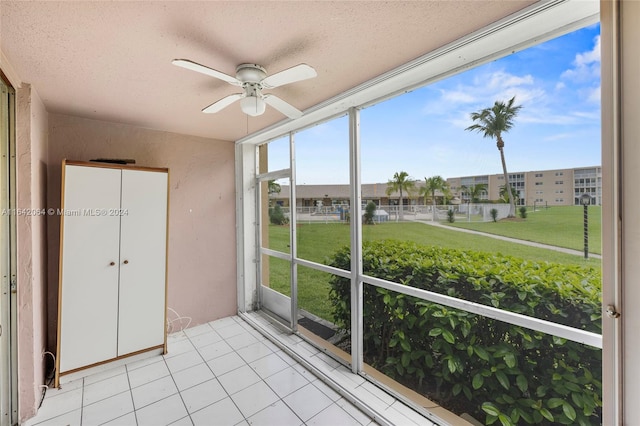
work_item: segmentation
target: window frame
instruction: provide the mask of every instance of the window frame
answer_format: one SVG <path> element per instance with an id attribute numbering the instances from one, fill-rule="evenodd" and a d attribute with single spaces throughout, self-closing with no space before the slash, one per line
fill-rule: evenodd
<path id="1" fill-rule="evenodd" d="M 286 120 L 236 141 L 236 160 L 241 169 L 250 162 L 245 156 L 251 153 L 250 147 L 314 125 L 332 116 L 349 113 L 350 123 L 351 205 L 361 209 L 359 171 L 359 111 L 363 108 L 463 71 L 471 66 L 479 65 L 505 56 L 515 50 L 520 50 L 597 22 L 599 18 L 599 2 L 582 2 L 578 0 L 554 1 L 536 4 L 516 14 L 427 55 L 402 67 L 307 110 L 302 118 L 292 121 Z M 476 304 L 362 275 L 361 227 L 352 220 L 352 268 L 350 275 L 352 282 L 352 312 L 356 313 L 352 319 L 352 332 L 355 336 L 352 346 L 352 372 L 364 375 L 362 361 L 362 289 L 364 283 L 377 286 L 503 321 L 584 343 L 603 348 L 603 336 L 578 330 L 541 320 L 533 319 L 483 305 Z M 244 262 L 239 268 L 243 273 L 238 275 L 239 294 L 249 295 L 256 284 L 246 279 L 246 272 L 254 271 L 255 266 Z M 603 398 L 607 398 L 608 390 L 619 386 L 619 377 L 610 375 L 603 377 Z M 245 167 L 238 181 L 240 188 L 255 183 L 255 173 Z M 255 213 L 243 211 L 251 204 L 239 202 L 238 218 L 245 226 Z M 239 313 L 251 310 L 251 301 L 244 297 L 239 302 Z M 602 172 L 605 178 L 612 173 L 610 164 L 605 164 L 604 154 Z M 605 409 L 605 423 L 616 416 L 614 409 Z M 240 225 L 238 239 L 251 245 Z M 603 259 L 603 272 L 605 268 L 604 262 L 616 263 L 614 255 L 611 260 Z M 453 57 L 464 58 L 465 64 L 461 64 Z M 603 358 L 612 360 L 611 354 L 603 354 Z M 609 235 L 612 240 L 617 244 L 616 235 Z M 619 366 L 604 371 L 619 371 Z M 612 331 L 603 327 L 603 335 Z M 247 249 L 239 248 L 239 252 L 247 253 Z M 608 283 L 603 282 L 603 294 Z M 244 193 L 240 197 L 247 198 L 250 194 Z M 617 280 L 609 285 L 618 286 Z M 304 265 L 319 268 L 318 265 Z"/>

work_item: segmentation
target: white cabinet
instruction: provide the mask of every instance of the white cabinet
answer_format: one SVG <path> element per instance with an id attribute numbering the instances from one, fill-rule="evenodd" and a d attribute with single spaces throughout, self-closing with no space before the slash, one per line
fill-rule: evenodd
<path id="1" fill-rule="evenodd" d="M 166 350 L 166 272 L 168 192 L 168 170 L 94 163 L 64 161 L 63 165 L 61 223 L 61 241 L 58 322 L 57 383 L 60 376 L 109 361 L 155 349 Z"/>

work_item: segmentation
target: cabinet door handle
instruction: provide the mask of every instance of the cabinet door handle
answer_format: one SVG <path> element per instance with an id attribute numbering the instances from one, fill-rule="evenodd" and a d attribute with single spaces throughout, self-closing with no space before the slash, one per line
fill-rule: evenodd
<path id="1" fill-rule="evenodd" d="M 113 261 L 111 261 L 109 265 L 111 266 L 115 266 L 115 262 Z"/>
<path id="2" fill-rule="evenodd" d="M 127 264 L 130 262 L 128 260 L 123 260 L 125 261 L 122 263 Z"/>

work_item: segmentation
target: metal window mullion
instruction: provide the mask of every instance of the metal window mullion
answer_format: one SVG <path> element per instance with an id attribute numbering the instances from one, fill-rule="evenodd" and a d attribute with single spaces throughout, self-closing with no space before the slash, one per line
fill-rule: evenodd
<path id="1" fill-rule="evenodd" d="M 0 277 L 2 281 L 0 285 L 0 348 L 0 374 L 0 417 L 11 419 L 11 376 L 12 369 L 11 358 L 11 318 L 10 299 L 11 249 L 9 232 L 10 226 L 10 214 L 2 214 L 0 218 L 0 251 L 2 255 L 0 269 L 2 273 Z M 0 136 L 0 162 L 0 169 L 2 186 L 0 190 L 0 208 L 4 210 L 14 207 L 9 202 L 9 195 L 11 182 L 9 169 L 10 159 L 9 149 L 10 141 L 7 128 L 3 124 Z M 0 81 L 2 92 L 0 111 L 0 118 L 4 124 L 9 124 L 9 116 L 7 108 L 9 104 L 8 89 L 4 87 L 4 82 Z"/>
<path id="2" fill-rule="evenodd" d="M 260 147 L 256 144 L 254 155 L 254 165 L 256 176 L 255 183 L 256 187 L 255 194 L 256 194 L 255 198 L 256 204 L 255 208 L 256 220 L 255 232 L 256 244 L 256 270 L 256 300 L 257 304 L 256 309 L 258 310 L 262 308 L 262 291 L 261 291 L 263 283 L 262 270 L 262 260 L 261 249 L 263 244 L 262 235 L 262 227 L 266 225 L 262 221 L 262 181 L 258 178 L 260 159 Z"/>
<path id="3" fill-rule="evenodd" d="M 289 203 L 290 209 L 290 247 L 291 259 L 290 263 L 291 273 L 291 315 L 290 322 L 292 331 L 296 333 L 298 326 L 297 316 L 298 306 L 297 296 L 298 292 L 297 271 L 297 263 L 295 259 L 297 256 L 297 229 L 296 225 L 297 221 L 296 202 L 296 181 L 295 138 L 293 133 L 290 133 L 290 198 Z"/>
<path id="4" fill-rule="evenodd" d="M 363 283 L 362 277 L 363 273 L 362 258 L 362 224 L 361 187 L 360 136 L 359 130 L 360 122 L 360 111 L 352 107 L 349 111 L 349 141 L 350 163 L 350 201 L 351 205 L 350 212 L 351 250 L 351 342 L 352 372 L 356 374 L 362 372 L 363 366 Z"/>
<path id="5" fill-rule="evenodd" d="M 297 264 L 308 268 L 320 271 L 326 273 L 350 279 L 351 277 L 351 272 L 341 269 L 307 260 L 298 258 L 295 258 Z"/>
<path id="6" fill-rule="evenodd" d="M 258 174 L 257 173 L 256 179 L 261 182 L 262 181 L 276 180 L 282 178 L 288 178 L 290 175 L 290 169 L 280 169 L 282 170 L 277 170 L 269 172 Z"/>
<path id="7" fill-rule="evenodd" d="M 509 324 L 521 326 L 529 329 L 602 349 L 602 335 L 541 319 L 536 318 L 473 302 L 393 282 L 378 278 L 367 276 L 365 279 L 368 284 L 411 296 L 427 301 L 436 303 L 471 313 L 498 320 Z"/>

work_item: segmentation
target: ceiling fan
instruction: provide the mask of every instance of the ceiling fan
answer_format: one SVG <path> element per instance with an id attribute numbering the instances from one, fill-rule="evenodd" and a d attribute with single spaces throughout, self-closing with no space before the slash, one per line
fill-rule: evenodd
<path id="1" fill-rule="evenodd" d="M 236 69 L 236 76 L 234 77 L 192 61 L 184 59 L 174 59 L 171 64 L 202 73 L 224 81 L 232 85 L 243 87 L 243 93 L 237 93 L 225 97 L 204 108 L 201 112 L 208 113 L 216 113 L 239 99 L 240 105 L 243 112 L 251 116 L 258 116 L 264 113 L 267 104 L 291 118 L 298 118 L 302 116 L 302 112 L 280 98 L 272 94 L 263 94 L 262 89 L 270 89 L 318 76 L 315 69 L 307 64 L 300 64 L 272 75 L 268 76 L 264 68 L 256 64 L 239 64 Z"/>

